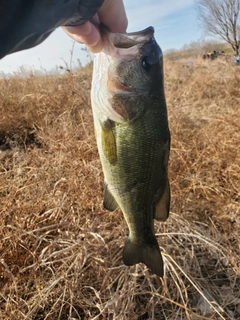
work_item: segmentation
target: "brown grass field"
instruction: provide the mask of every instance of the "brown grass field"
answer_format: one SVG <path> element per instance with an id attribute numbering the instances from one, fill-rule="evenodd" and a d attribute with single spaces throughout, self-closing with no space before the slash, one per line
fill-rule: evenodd
<path id="1" fill-rule="evenodd" d="M 186 320 L 214 319 L 239 320 L 240 316 L 240 156 L 239 148 L 240 134 L 240 68 L 223 57 L 213 61 L 192 60 L 193 64 L 188 66 L 180 61 L 165 61 L 165 87 L 172 141 L 169 173 L 172 192 L 172 197 L 170 218 L 164 223 L 155 223 L 156 232 L 165 262 L 165 276 L 163 280 L 152 274 L 143 264 L 127 268 L 122 261 L 122 250 L 128 230 L 120 210 L 110 213 L 102 208 L 103 189 L 103 176 L 95 142 L 92 115 L 90 104 L 91 65 L 77 72 L 63 75 L 4 79 L 0 80 L 0 265 L 0 320 L 30 320 L 123 319 L 138 320 L 151 319 Z"/>

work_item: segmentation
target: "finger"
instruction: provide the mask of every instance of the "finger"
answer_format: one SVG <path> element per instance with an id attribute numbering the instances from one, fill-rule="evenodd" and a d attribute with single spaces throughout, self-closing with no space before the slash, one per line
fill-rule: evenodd
<path id="1" fill-rule="evenodd" d="M 99 31 L 95 25 L 94 25 L 90 22 L 86 22 L 85 24 L 76 26 L 68 26 L 62 27 L 63 29 L 71 38 L 80 43 L 86 44 L 90 51 L 94 53 L 99 52 L 101 51 L 103 46 L 101 37 Z"/>
<path id="2" fill-rule="evenodd" d="M 105 0 L 103 4 L 100 8 L 98 12 L 99 17 L 100 21 L 104 24 L 113 32 L 122 33 L 126 32 L 126 30 L 128 25 L 128 21 L 125 10 L 123 2 L 123 0 Z"/>

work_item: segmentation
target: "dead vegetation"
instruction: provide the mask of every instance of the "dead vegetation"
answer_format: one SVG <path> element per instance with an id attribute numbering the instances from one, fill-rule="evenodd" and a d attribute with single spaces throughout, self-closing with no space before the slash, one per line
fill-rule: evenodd
<path id="1" fill-rule="evenodd" d="M 111 319 L 173 319 L 229 319 L 236 320 L 240 318 L 240 244 L 239 240 L 240 208 L 239 202 L 240 176 L 240 154 L 238 149 L 240 137 L 239 119 L 240 115 L 240 68 L 224 60 L 206 62 L 194 60 L 192 65 L 188 66 L 179 61 L 165 63 L 165 83 L 172 137 L 172 146 L 170 164 L 170 176 L 172 191 L 171 215 L 166 223 L 155 223 L 156 231 L 165 261 L 165 279 L 161 280 L 141 264 L 130 268 L 123 265 L 122 250 L 127 233 L 126 224 L 120 211 L 110 213 L 103 210 L 102 205 L 103 177 L 95 143 L 89 95 L 91 72 L 91 66 L 78 73 L 59 76 L 19 78 L 0 80 L 0 238 L 0 318 L 4 320 Z"/>

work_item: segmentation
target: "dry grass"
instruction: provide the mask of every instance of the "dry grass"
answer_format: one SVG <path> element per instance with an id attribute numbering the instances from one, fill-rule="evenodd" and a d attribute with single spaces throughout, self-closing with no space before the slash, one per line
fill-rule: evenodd
<path id="1" fill-rule="evenodd" d="M 111 319 L 166 319 L 170 320 L 191 319 L 231 319 L 236 320 L 240 318 L 240 247 L 239 237 L 240 211 L 239 199 L 240 179 L 239 127 L 240 109 L 240 68 L 220 59 L 212 62 L 195 61 L 191 67 L 183 67 L 183 63 L 166 61 L 165 68 L 165 80 L 172 140 L 170 175 L 172 190 L 171 216 L 166 223 L 156 223 L 156 232 L 163 252 L 166 268 L 166 278 L 162 281 L 141 264 L 130 268 L 123 265 L 121 253 L 127 233 L 126 224 L 120 211 L 109 213 L 102 209 L 102 173 L 95 142 L 89 96 L 91 72 L 91 66 L 78 73 L 60 76 L 17 78 L 0 81 L 0 238 L 0 318 L 4 320 Z"/>

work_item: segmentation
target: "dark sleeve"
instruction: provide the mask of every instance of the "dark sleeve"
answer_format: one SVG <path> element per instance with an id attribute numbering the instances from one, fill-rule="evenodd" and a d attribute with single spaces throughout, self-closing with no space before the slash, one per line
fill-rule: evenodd
<path id="1" fill-rule="evenodd" d="M 0 0 L 0 59 L 6 55 L 14 52 L 19 51 L 33 47 L 39 44 L 47 38 L 57 27 L 65 25 L 75 25 L 82 24 L 90 20 L 103 3 L 103 0 Z"/>

